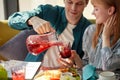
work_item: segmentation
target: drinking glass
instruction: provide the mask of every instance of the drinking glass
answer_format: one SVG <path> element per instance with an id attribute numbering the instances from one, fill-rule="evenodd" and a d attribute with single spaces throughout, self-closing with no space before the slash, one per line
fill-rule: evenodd
<path id="1" fill-rule="evenodd" d="M 116 80 L 116 77 L 114 72 L 108 71 L 104 71 L 100 73 L 99 76 L 99 80 Z"/>
<path id="2" fill-rule="evenodd" d="M 62 58 L 69 58 L 71 55 L 71 51 L 70 42 L 66 41 L 63 41 L 61 46 L 60 44 L 59 46 L 60 54 Z"/>
<path id="3" fill-rule="evenodd" d="M 25 66 L 19 65 L 20 66 L 15 66 L 11 68 L 12 76 L 12 80 L 25 80 L 25 75 L 26 67 Z"/>

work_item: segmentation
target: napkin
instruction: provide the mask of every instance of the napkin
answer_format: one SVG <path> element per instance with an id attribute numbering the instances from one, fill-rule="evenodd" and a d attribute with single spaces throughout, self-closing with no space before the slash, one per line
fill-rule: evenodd
<path id="1" fill-rule="evenodd" d="M 98 74 L 96 72 L 96 67 L 93 66 L 89 64 L 85 66 L 84 66 L 82 70 L 83 70 L 83 74 L 82 77 L 83 75 L 83 80 L 97 80 L 98 78 Z"/>

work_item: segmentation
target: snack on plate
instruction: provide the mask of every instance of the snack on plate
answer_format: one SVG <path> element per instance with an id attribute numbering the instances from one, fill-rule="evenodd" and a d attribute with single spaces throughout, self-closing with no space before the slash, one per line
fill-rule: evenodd
<path id="1" fill-rule="evenodd" d="M 60 70 L 62 72 L 69 72 L 69 68 L 59 68 L 61 69 L 57 69 Z"/>
<path id="2" fill-rule="evenodd" d="M 46 71 L 38 73 L 35 77 L 34 80 L 60 80 L 60 76 L 62 72 L 59 70 L 46 70 Z"/>
<path id="3" fill-rule="evenodd" d="M 67 72 L 63 72 L 61 75 L 61 76 L 60 80 L 81 80 L 81 76 L 78 74 L 77 69 L 73 68 L 69 68 Z"/>
<path id="4" fill-rule="evenodd" d="M 50 80 L 50 76 L 46 76 L 45 75 L 38 77 L 34 78 L 34 80 Z"/>
<path id="5" fill-rule="evenodd" d="M 78 74 L 76 69 L 74 68 L 67 68 L 63 69 L 51 70 L 46 70 L 42 72 L 39 72 L 34 78 L 34 80 L 81 80 L 81 76 Z"/>

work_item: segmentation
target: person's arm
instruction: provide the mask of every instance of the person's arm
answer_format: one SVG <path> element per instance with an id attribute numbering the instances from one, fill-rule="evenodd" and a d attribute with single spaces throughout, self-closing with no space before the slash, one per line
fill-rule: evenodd
<path id="1" fill-rule="evenodd" d="M 80 69 L 82 69 L 83 65 L 83 64 L 82 60 L 76 52 L 76 51 L 73 50 L 72 53 L 74 54 L 74 58 L 73 59 L 74 63 L 73 67 Z"/>
<path id="2" fill-rule="evenodd" d="M 89 64 L 89 56 L 88 56 L 92 49 L 92 37 L 95 30 L 96 25 L 95 24 L 91 24 L 93 25 L 88 26 L 85 31 L 83 37 L 82 44 L 82 48 L 84 52 L 84 55 L 82 59 L 83 63 L 83 65 Z"/>
<path id="3" fill-rule="evenodd" d="M 32 14 L 32 11 L 26 11 L 22 12 L 16 12 L 10 16 L 9 15 L 8 21 L 8 25 L 13 28 L 15 29 L 22 30 L 27 29 L 31 29 L 33 28 L 29 25 L 28 24 L 27 22 L 29 19 L 30 18 L 33 16 L 38 15 L 36 14 Z"/>
<path id="4" fill-rule="evenodd" d="M 114 50 L 113 47 L 111 51 L 111 48 L 107 47 L 102 48 L 101 53 L 102 53 L 102 57 L 101 55 L 102 59 L 102 63 L 103 67 L 102 65 L 103 70 L 112 70 L 119 69 L 120 67 L 120 45 L 119 47 L 120 44 L 120 40 L 118 44 L 115 48 L 114 46 Z"/>
<path id="5" fill-rule="evenodd" d="M 37 7 L 37 8 L 30 11 L 16 12 L 10 16 L 9 15 L 8 21 L 8 25 L 13 28 L 15 29 L 22 30 L 27 29 L 31 29 L 32 28 L 31 25 L 28 24 L 28 20 L 35 16 L 39 17 L 39 18 L 47 20 L 47 19 L 51 20 L 49 15 L 53 16 L 55 15 L 51 13 L 53 12 L 54 13 L 53 9 L 55 8 L 50 5 L 41 5 Z M 54 19 L 53 17 L 52 21 Z"/>
<path id="6" fill-rule="evenodd" d="M 31 25 L 35 31 L 39 34 L 45 34 L 43 33 L 53 32 L 54 30 L 51 25 L 50 22 L 47 21 L 36 16 L 32 17 L 28 20 L 28 25 Z"/>
<path id="7" fill-rule="evenodd" d="M 61 65 L 61 68 L 67 68 L 65 67 L 69 68 L 67 67 L 73 67 L 78 69 L 82 69 L 83 65 L 82 61 L 78 54 L 77 54 L 75 50 L 71 50 L 71 57 L 67 58 L 62 58 L 61 55 L 59 59 L 58 57 L 58 61 Z"/>
<path id="8" fill-rule="evenodd" d="M 105 70 L 107 70 L 114 69 L 112 70 L 119 68 L 120 68 L 120 42 L 118 38 L 118 41 L 113 45 L 111 45 L 112 41 L 111 39 L 113 38 L 110 38 L 115 36 L 116 35 L 113 36 L 113 32 L 114 34 L 113 30 L 115 26 L 114 25 L 116 19 L 115 18 L 117 17 L 115 13 L 114 15 L 113 15 L 109 18 L 107 20 L 105 24 L 104 25 L 103 31 L 102 34 L 102 51 L 101 49 L 102 56 L 101 56 L 103 61 L 102 62 L 102 66 L 103 64 L 102 68 Z"/>

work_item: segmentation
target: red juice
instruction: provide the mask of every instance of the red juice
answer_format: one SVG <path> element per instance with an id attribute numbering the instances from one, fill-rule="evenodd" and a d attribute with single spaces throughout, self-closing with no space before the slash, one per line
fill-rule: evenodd
<path id="1" fill-rule="evenodd" d="M 58 41 L 56 37 L 55 33 L 47 33 L 49 34 L 37 35 L 31 35 L 27 38 L 26 43 L 27 48 L 30 53 L 34 55 L 37 55 L 41 53 L 46 50 L 52 46 L 58 46 L 59 49 L 59 45 L 60 46 L 64 47 L 63 51 L 60 53 L 63 57 L 64 58 L 70 57 L 71 56 L 70 43 L 69 43 L 65 41 L 66 42 L 62 41 Z"/>
<path id="2" fill-rule="evenodd" d="M 35 55 L 37 55 L 44 51 L 48 49 L 49 47 L 58 45 L 62 45 L 62 43 L 57 41 L 56 42 L 54 41 L 55 42 L 42 41 L 41 42 L 31 43 L 27 44 L 27 47 L 29 51 L 30 52 Z"/>
<path id="3" fill-rule="evenodd" d="M 27 47 L 29 51 L 30 52 L 36 54 L 36 55 L 44 51 L 50 47 L 49 43 L 47 42 L 39 42 L 41 43 L 28 44 Z"/>
<path id="4" fill-rule="evenodd" d="M 27 48 L 30 53 L 34 55 L 37 55 L 46 50 L 52 46 L 56 46 L 63 45 L 60 43 L 63 43 L 59 41 L 58 42 L 57 37 L 55 32 L 50 32 L 52 33 L 49 33 L 41 35 L 31 35 L 27 38 L 26 43 Z"/>
<path id="5" fill-rule="evenodd" d="M 19 73 L 14 73 L 16 72 L 12 73 L 12 80 L 25 80 L 25 74 L 21 72 Z"/>
<path id="6" fill-rule="evenodd" d="M 60 54 L 62 58 L 69 58 L 71 55 L 71 51 L 70 42 L 63 42 L 63 45 L 60 46 Z"/>
<path id="7" fill-rule="evenodd" d="M 50 80 L 60 80 L 60 78 L 50 78 Z"/>
<path id="8" fill-rule="evenodd" d="M 71 50 L 69 48 L 65 47 L 61 52 L 60 50 L 60 56 L 61 54 L 62 58 L 69 58 L 71 55 Z"/>

